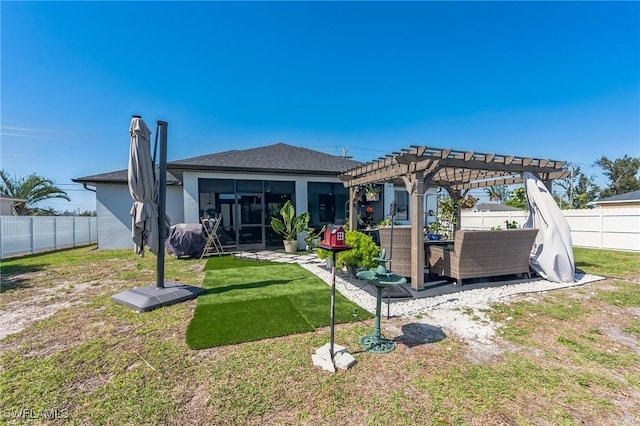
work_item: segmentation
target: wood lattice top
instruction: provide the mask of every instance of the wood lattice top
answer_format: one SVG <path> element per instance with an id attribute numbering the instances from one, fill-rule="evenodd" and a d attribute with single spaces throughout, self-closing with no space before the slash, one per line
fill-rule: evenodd
<path id="1" fill-rule="evenodd" d="M 566 177 L 569 173 L 562 170 L 567 162 L 544 159 L 449 149 L 444 149 L 412 145 L 407 149 L 403 149 L 399 152 L 394 152 L 365 164 L 356 166 L 343 172 L 339 176 L 345 187 L 353 187 L 391 181 L 419 173 L 423 174 L 425 181 L 433 185 L 447 185 L 456 190 L 470 189 L 522 182 L 522 173 L 528 171 L 536 174 L 544 181 Z"/>

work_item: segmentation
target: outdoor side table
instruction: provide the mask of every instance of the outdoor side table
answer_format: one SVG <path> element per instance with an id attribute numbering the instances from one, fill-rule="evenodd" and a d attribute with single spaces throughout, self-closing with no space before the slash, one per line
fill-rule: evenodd
<path id="1" fill-rule="evenodd" d="M 392 286 L 403 284 L 407 282 L 406 278 L 387 271 L 383 266 L 379 266 L 377 270 L 376 269 L 357 272 L 357 277 L 365 280 L 376 288 L 376 305 L 375 324 L 373 334 L 363 336 L 360 340 L 360 344 L 365 350 L 376 353 L 387 353 L 393 351 L 396 347 L 395 343 L 382 335 L 380 329 L 382 293 L 383 289 Z"/>
<path id="2" fill-rule="evenodd" d="M 431 276 L 432 276 L 428 259 L 429 259 L 430 249 L 431 246 L 443 246 L 445 247 L 450 245 L 453 246 L 454 244 L 454 240 L 435 240 L 425 239 L 424 242 L 425 252 L 424 250 L 425 260 L 425 268 L 430 270 L 428 275 L 431 280 Z"/>

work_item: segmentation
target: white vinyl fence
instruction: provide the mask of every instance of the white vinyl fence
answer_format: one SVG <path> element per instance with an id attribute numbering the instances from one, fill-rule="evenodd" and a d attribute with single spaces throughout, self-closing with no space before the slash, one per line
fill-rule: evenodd
<path id="1" fill-rule="evenodd" d="M 562 211 L 571 229 L 572 241 L 573 245 L 579 247 L 640 251 L 640 208 L 634 207 L 632 208 L 566 210 Z M 523 226 L 528 217 L 528 212 L 513 211 L 497 212 L 479 212 L 463 211 L 461 225 L 462 229 L 470 229 L 487 230 L 498 226 L 506 230 L 506 221 L 516 221 L 519 227 Z"/>
<path id="2" fill-rule="evenodd" d="M 56 250 L 60 249 L 97 243 L 97 217 L 41 216 L 0 216 L 0 259 L 29 254 Z"/>

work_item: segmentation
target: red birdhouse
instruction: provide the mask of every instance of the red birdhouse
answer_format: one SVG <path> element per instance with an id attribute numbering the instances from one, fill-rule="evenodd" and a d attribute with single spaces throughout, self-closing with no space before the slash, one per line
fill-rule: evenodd
<path id="1" fill-rule="evenodd" d="M 322 243 L 321 244 L 332 247 L 342 247 L 346 246 L 345 239 L 345 232 L 342 226 L 330 224 L 326 226 Z"/>

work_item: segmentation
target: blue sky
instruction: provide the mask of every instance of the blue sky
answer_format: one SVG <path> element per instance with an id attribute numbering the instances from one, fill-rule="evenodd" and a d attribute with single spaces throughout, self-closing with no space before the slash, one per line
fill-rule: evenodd
<path id="1" fill-rule="evenodd" d="M 585 2 L 409 2 L 405 3 L 367 2 L 139 2 L 1 2 L 1 168 L 20 178 L 33 172 L 53 180 L 73 197 L 71 203 L 61 200 L 46 204 L 58 210 L 95 210 L 95 197 L 70 179 L 126 168 L 129 145 L 128 130 L 131 114 L 140 114 L 153 130 L 157 119 L 169 121 L 169 161 L 233 149 L 242 149 L 282 142 L 338 155 L 344 147 L 357 160 L 367 161 L 413 144 L 572 161 L 588 175 L 601 174 L 593 162 L 604 154 L 611 159 L 640 155 L 640 2 Z M 597 175 L 598 184 L 607 180 Z"/>

